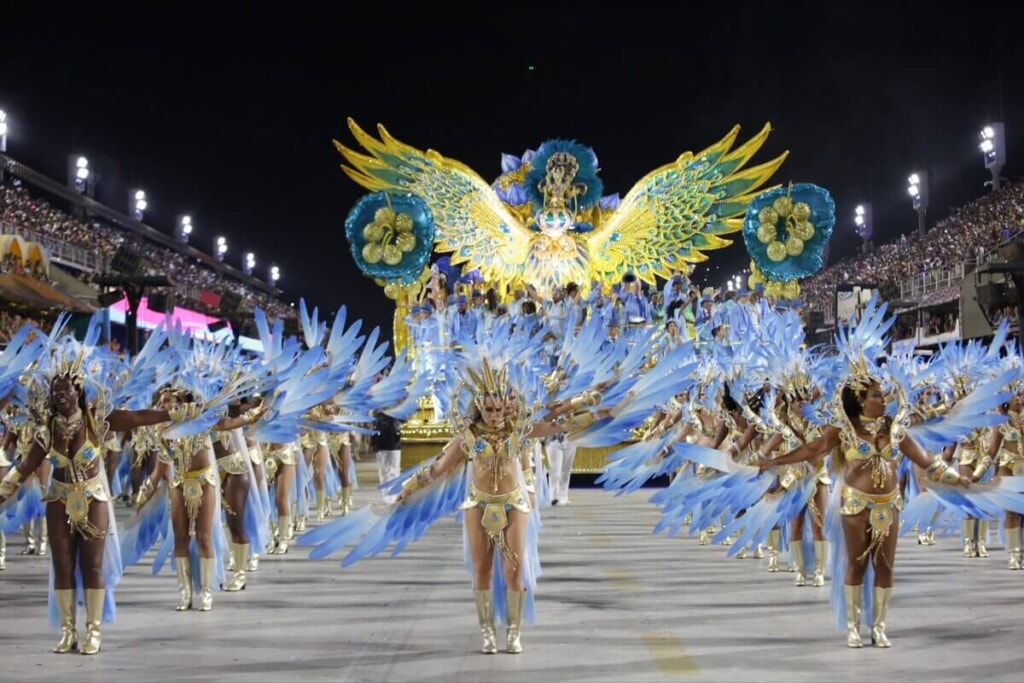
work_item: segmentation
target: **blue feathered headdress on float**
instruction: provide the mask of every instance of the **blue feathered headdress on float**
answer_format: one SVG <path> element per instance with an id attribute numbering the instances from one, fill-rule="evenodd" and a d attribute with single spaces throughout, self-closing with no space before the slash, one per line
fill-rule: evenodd
<path id="1" fill-rule="evenodd" d="M 581 192 L 575 197 L 576 209 L 586 209 L 598 203 L 602 199 L 603 183 L 598 176 L 599 169 L 597 156 L 593 149 L 572 140 L 551 139 L 544 142 L 532 157 L 530 167 L 525 179 L 525 191 L 534 208 L 538 210 L 545 205 L 543 185 L 547 178 L 549 161 L 556 155 L 567 155 L 574 158 L 577 166 L 572 184 L 581 186 Z"/>
<path id="2" fill-rule="evenodd" d="M 436 228 L 432 214 L 426 202 L 411 193 L 376 192 L 361 198 L 349 213 L 344 223 L 353 258 L 362 272 L 367 276 L 403 285 L 411 284 L 421 277 L 432 251 Z"/>
<path id="3" fill-rule="evenodd" d="M 771 190 L 757 196 L 749 205 L 743 225 L 743 234 L 746 246 L 752 260 L 752 281 L 764 280 L 787 292 L 798 291 L 797 280 L 813 275 L 822 269 L 824 250 L 835 226 L 835 204 L 828 191 L 814 184 L 800 183 Z"/>

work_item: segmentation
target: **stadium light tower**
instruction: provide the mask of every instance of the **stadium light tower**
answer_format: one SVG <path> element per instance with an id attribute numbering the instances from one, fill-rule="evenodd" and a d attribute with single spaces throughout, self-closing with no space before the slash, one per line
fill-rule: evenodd
<path id="1" fill-rule="evenodd" d="M 218 260 L 223 261 L 228 249 L 228 246 L 225 238 L 221 236 L 222 237 L 217 237 L 216 244 L 216 253 Z"/>
<path id="2" fill-rule="evenodd" d="M 1000 187 L 1000 174 L 1005 162 L 1005 147 L 1004 124 L 1000 122 L 995 122 L 985 126 L 979 134 L 980 139 L 979 148 L 983 154 L 985 167 L 990 171 L 993 179 L 985 185 L 991 184 L 993 191 L 998 191 Z"/>
<path id="3" fill-rule="evenodd" d="M 177 235 L 180 240 L 187 244 L 188 243 L 193 230 L 193 226 L 191 216 L 186 214 L 178 217 L 178 226 Z"/>
<path id="4" fill-rule="evenodd" d="M 131 197 L 134 218 L 141 222 L 143 219 L 145 211 L 148 205 L 146 194 L 143 190 L 139 189 L 132 192 Z"/>
<path id="5" fill-rule="evenodd" d="M 92 184 L 93 182 L 92 171 L 89 167 L 89 160 L 79 155 L 70 155 L 68 158 L 68 187 L 75 190 L 80 195 L 85 195 L 92 196 Z"/>
<path id="6" fill-rule="evenodd" d="M 244 269 L 246 274 L 251 276 L 255 265 L 255 257 L 253 252 L 249 252 L 246 254 L 245 267 Z"/>
<path id="7" fill-rule="evenodd" d="M 862 253 L 868 254 L 870 248 L 869 244 L 873 231 L 873 218 L 872 205 L 869 203 L 860 204 L 855 207 L 854 216 L 855 232 L 862 240 Z"/>
<path id="8" fill-rule="evenodd" d="M 8 131 L 7 115 L 4 110 L 0 109 L 0 152 L 6 153 L 6 139 Z"/>
<path id="9" fill-rule="evenodd" d="M 922 237 L 925 235 L 925 217 L 928 205 L 928 175 L 926 171 L 912 173 L 908 179 L 908 193 L 912 199 L 913 207 L 918 212 L 918 235 Z"/>
<path id="10" fill-rule="evenodd" d="M 272 284 L 276 284 L 280 277 L 280 270 L 276 265 L 272 265 L 270 269 L 270 279 Z"/>

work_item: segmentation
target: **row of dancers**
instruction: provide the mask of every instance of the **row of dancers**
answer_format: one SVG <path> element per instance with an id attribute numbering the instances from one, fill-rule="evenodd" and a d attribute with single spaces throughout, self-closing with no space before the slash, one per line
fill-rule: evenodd
<path id="1" fill-rule="evenodd" d="M 599 483 L 617 494 L 635 492 L 658 476 L 672 480 L 650 498 L 662 513 L 656 531 L 672 535 L 684 529 L 712 544 L 730 540 L 729 554 L 767 552 L 770 570 L 779 570 L 779 555 L 788 547 L 799 581 L 820 585 L 831 575 L 834 606 L 850 647 L 861 647 L 861 621 L 870 624 L 873 644 L 889 647 L 886 629 L 897 537 L 904 532 L 947 528 L 964 520 L 1005 517 L 1006 536 L 1019 539 L 1024 496 L 1013 434 L 1022 391 L 1020 353 L 1002 331 L 991 344 L 952 344 L 930 359 L 886 354 L 891 317 L 873 301 L 857 325 L 839 330 L 833 345 L 807 349 L 798 315 L 782 309 L 753 318 L 742 306 L 732 309 L 719 339 L 665 345 L 649 330 L 608 344 L 601 320 L 593 319 L 567 333 L 556 356 L 538 354 L 545 330 L 503 323 L 449 351 L 443 378 L 416 373 L 404 354 L 389 358 L 376 330 L 366 335 L 340 311 L 330 332 L 302 304 L 302 338 L 286 338 L 257 311 L 263 354 L 249 359 L 233 347 L 202 342 L 169 327 L 156 331 L 136 358 L 123 361 L 97 347 L 94 330 L 80 343 L 57 326 L 49 336 L 28 328 L 15 337 L 0 361 L 0 395 L 32 429 L 28 451 L 0 482 L 0 501 L 8 518 L 32 507 L 32 487 L 21 487 L 47 459 L 53 467 L 44 501 L 52 555 L 51 620 L 62 633 L 56 652 L 99 652 L 101 624 L 114 618 L 113 590 L 125 566 L 140 562 L 155 547 L 154 570 L 173 558 L 179 585 L 179 610 L 210 610 L 215 590 L 241 590 L 258 548 L 279 552 L 295 543 L 319 560 L 344 550 L 343 567 L 390 549 L 395 555 L 447 515 L 461 516 L 483 653 L 498 652 L 497 623 L 506 624 L 504 651 L 523 652 L 522 629 L 535 619 L 540 505 L 551 497 L 535 445 L 553 439 L 577 448 L 627 445 L 612 454 Z M 344 516 L 328 521 L 325 454 L 385 413 L 400 421 L 409 417 L 429 390 L 439 404 L 453 435 L 436 456 L 403 472 L 389 472 L 380 488 L 391 504 L 351 509 L 351 497 L 342 496 Z M 118 531 L 102 461 L 108 434 L 126 434 L 156 461 L 140 488 L 136 514 Z M 291 507 L 293 472 L 305 463 L 309 452 L 320 525 L 297 531 Z M 955 452 L 986 428 L 1002 436 L 972 467 Z M 86 634 L 80 643 L 75 622 L 78 603 L 85 605 Z"/>

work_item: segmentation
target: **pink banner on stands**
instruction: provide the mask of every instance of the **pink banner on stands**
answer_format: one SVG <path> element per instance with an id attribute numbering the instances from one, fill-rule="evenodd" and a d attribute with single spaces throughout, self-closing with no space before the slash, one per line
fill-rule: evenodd
<path id="1" fill-rule="evenodd" d="M 194 336 L 206 339 L 217 339 L 233 336 L 229 325 L 216 333 L 210 333 L 207 326 L 221 320 L 192 310 L 175 306 L 171 318 L 173 323 L 180 323 L 183 330 L 189 332 Z M 138 324 L 141 329 L 153 329 L 165 320 L 166 314 L 153 311 L 148 308 L 148 299 L 143 297 L 138 313 Z M 122 299 L 110 307 L 111 323 L 124 324 L 127 311 L 127 299 Z"/>

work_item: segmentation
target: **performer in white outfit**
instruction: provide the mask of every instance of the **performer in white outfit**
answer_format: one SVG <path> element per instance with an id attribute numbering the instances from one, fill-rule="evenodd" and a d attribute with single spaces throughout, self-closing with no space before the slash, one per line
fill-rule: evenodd
<path id="1" fill-rule="evenodd" d="M 576 447 L 569 442 L 564 434 L 548 436 L 544 441 L 549 463 L 549 484 L 551 491 L 551 505 L 569 505 L 569 488 L 572 468 L 576 453 Z"/>

